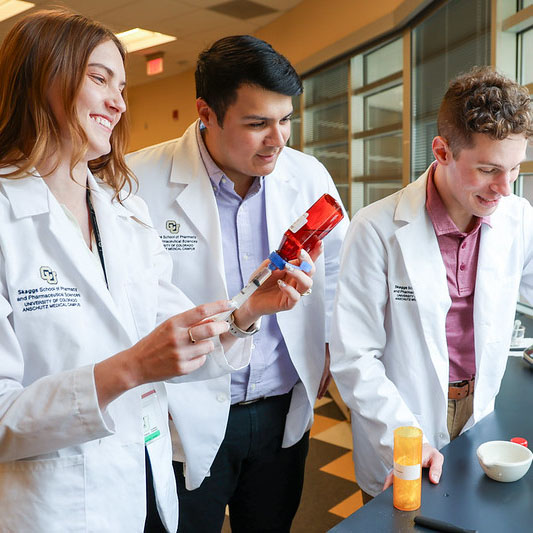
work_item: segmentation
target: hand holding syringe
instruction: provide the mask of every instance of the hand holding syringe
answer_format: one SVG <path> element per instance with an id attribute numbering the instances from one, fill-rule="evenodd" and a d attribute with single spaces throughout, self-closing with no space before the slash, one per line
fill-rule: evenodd
<path id="1" fill-rule="evenodd" d="M 288 262 L 298 258 L 302 249 L 309 253 L 342 219 L 343 215 L 342 208 L 335 199 L 328 194 L 324 194 L 313 204 L 309 210 L 297 219 L 285 233 L 277 251 L 271 253 L 269 257 L 270 263 L 254 274 L 252 278 L 239 293 L 232 298 L 236 310 L 240 308 L 258 288 L 262 286 L 275 269 L 283 270 Z M 312 267 L 305 260 L 298 265 L 291 266 L 308 273 Z M 217 320 L 227 320 L 234 310 L 218 315 Z"/>

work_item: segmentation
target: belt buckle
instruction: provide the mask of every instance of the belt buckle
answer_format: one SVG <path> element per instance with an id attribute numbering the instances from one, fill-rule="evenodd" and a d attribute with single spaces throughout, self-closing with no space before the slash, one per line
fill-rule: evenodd
<path id="1" fill-rule="evenodd" d="M 450 383 L 449 386 L 449 391 L 448 395 L 449 399 L 458 400 L 463 399 L 473 394 L 474 390 L 475 380 L 474 376 L 471 380 L 464 380 L 460 382 Z M 455 389 L 453 397 L 450 395 L 451 389 Z"/>
<path id="2" fill-rule="evenodd" d="M 260 397 L 254 399 L 242 401 L 237 403 L 236 405 L 240 406 L 244 406 L 252 404 L 264 399 L 266 397 Z"/>

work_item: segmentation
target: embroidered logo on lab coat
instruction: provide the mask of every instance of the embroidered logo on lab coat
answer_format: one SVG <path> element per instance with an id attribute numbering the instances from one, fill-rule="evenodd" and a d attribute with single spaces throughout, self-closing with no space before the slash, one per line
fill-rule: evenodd
<path id="1" fill-rule="evenodd" d="M 58 283 L 57 272 L 52 270 L 50 267 L 46 266 L 41 266 L 40 269 L 40 277 L 45 281 L 50 284 L 55 285 Z"/>
<path id="2" fill-rule="evenodd" d="M 394 300 L 397 301 L 415 302 L 416 300 L 412 286 L 406 285 L 399 285 L 395 284 L 393 292 L 394 294 Z"/>
<path id="3" fill-rule="evenodd" d="M 170 234 L 176 234 L 179 232 L 180 226 L 175 220 L 167 220 L 166 223 L 166 228 Z"/>
<path id="4" fill-rule="evenodd" d="M 58 285 L 58 273 L 48 266 L 41 266 L 39 270 L 41 279 L 47 283 L 47 285 L 18 288 L 17 293 L 16 302 L 22 312 L 25 313 L 61 308 L 77 308 L 81 307 L 81 295 L 77 287 Z"/>
<path id="5" fill-rule="evenodd" d="M 159 236 L 160 237 L 165 248 L 168 252 L 193 252 L 196 250 L 198 242 L 198 237 L 193 234 L 188 235 L 180 233 L 180 227 L 181 225 L 174 220 L 167 220 L 165 224 L 165 229 L 169 232 Z M 185 226 L 185 231 L 187 231 L 187 226 Z"/>

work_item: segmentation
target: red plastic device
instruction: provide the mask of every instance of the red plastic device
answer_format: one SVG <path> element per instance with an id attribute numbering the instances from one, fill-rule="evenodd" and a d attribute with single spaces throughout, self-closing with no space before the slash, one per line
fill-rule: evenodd
<path id="1" fill-rule="evenodd" d="M 290 261 L 297 258 L 302 248 L 308 252 L 314 247 L 316 243 L 324 238 L 344 217 L 341 206 L 333 197 L 328 194 L 324 194 L 309 208 L 307 212 L 297 219 L 285 233 L 282 239 L 277 253 L 286 261 Z"/>

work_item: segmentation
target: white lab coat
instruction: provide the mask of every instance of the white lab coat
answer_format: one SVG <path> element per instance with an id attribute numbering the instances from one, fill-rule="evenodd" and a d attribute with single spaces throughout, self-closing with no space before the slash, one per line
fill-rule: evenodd
<path id="1" fill-rule="evenodd" d="M 449 363 L 444 320 L 451 304 L 447 285 L 445 268 L 432 224 L 425 208 L 427 173 L 401 191 L 358 212 L 352 221 L 344 244 L 331 333 L 332 373 L 344 400 L 351 409 L 356 477 L 361 488 L 372 495 L 380 493 L 386 475 L 392 467 L 393 430 L 399 426 L 412 425 L 421 427 L 428 442 L 439 449 L 449 442 L 447 427 L 447 403 Z M 476 375 L 473 414 L 463 432 L 492 411 L 506 364 L 519 287 L 530 300 L 533 293 L 533 210 L 527 201 L 514 196 L 502 199 L 491 219 L 492 227 L 482 226 L 474 304 Z"/>
<path id="2" fill-rule="evenodd" d="M 143 532 L 145 513 L 144 441 L 141 410 L 141 393 L 152 388 L 156 389 L 163 422 L 159 425 L 163 436 L 148 446 L 154 475 L 156 496 L 162 519 L 169 531 L 177 530 L 177 497 L 171 462 L 171 445 L 168 433 L 166 392 L 163 384 L 150 384 L 126 392 L 102 411 L 98 407 L 93 370 L 94 364 L 133 345 L 166 318 L 193 305 L 171 282 L 171 261 L 151 226 L 143 200 L 130 197 L 123 206 L 112 201 L 110 189 L 88 176 L 103 245 L 109 290 L 106 286 L 99 265 L 40 176 L 14 180 L 0 177 L 0 529 L 4 532 Z M 219 345 L 203 368 L 184 379 L 205 379 L 232 370 Z M 246 356 L 235 349 L 236 368 L 246 363 Z"/>
<path id="3" fill-rule="evenodd" d="M 132 153 L 126 161 L 140 180 L 139 194 L 147 203 L 155 225 L 174 261 L 173 281 L 194 302 L 227 298 L 219 216 L 211 183 L 201 158 L 196 137 L 197 122 L 189 127 L 182 138 Z M 301 380 L 295 387 L 286 423 L 283 446 L 287 447 L 297 443 L 312 424 L 314 403 L 323 371 L 327 324 L 334 295 L 340 249 L 347 222 L 345 218 L 324 240 L 324 256 L 317 261 L 312 294 L 303 298 L 294 309 L 277 315 L 279 325 L 293 363 Z M 186 464 L 185 473 L 187 488 L 196 489 L 207 475 L 224 436 L 230 407 L 230 376 L 179 387 L 167 386 L 170 410 L 179 438 L 174 440 L 174 458 Z M 269 248 L 274 251 L 278 246 L 284 231 L 325 192 L 340 199 L 332 180 L 325 168 L 314 158 L 286 147 L 279 157 L 275 170 L 264 179 L 265 187 Z M 181 243 L 167 228 L 167 220 L 179 225 L 179 236 L 190 237 Z"/>

